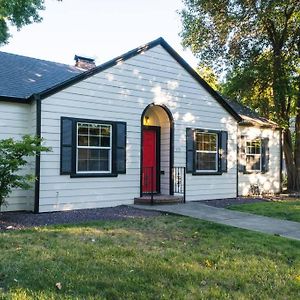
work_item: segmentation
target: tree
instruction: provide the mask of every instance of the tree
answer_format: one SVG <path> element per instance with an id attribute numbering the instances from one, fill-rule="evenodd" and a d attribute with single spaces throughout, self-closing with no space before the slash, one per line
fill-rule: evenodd
<path id="1" fill-rule="evenodd" d="M 10 37 L 9 30 L 9 25 L 14 26 L 19 30 L 24 26 L 36 22 L 40 22 L 42 19 L 39 14 L 40 11 L 45 9 L 44 4 L 45 0 L 0 0 L 0 46 L 7 43 Z M 63 1 L 59 0 L 57 1 Z"/>
<path id="2" fill-rule="evenodd" d="M 28 189 L 32 186 L 29 184 L 35 180 L 34 175 L 30 174 L 21 175 L 20 171 L 27 163 L 26 157 L 38 155 L 42 151 L 49 151 L 49 148 L 41 145 L 41 139 L 37 137 L 32 137 L 26 134 L 21 140 L 17 141 L 13 140 L 12 138 L 6 139 L 0 141 L 0 206 L 4 204 L 7 197 L 11 192 L 13 188 L 17 188 Z"/>
<path id="3" fill-rule="evenodd" d="M 235 78 L 234 82 L 238 83 L 237 76 L 245 80 L 249 79 L 260 84 L 255 85 L 254 95 L 250 100 L 258 106 L 262 106 L 255 97 L 255 93 L 259 95 L 259 90 L 265 89 L 261 100 L 267 104 L 265 114 L 277 122 L 283 129 L 283 147 L 287 169 L 288 181 L 288 188 L 292 190 L 300 190 L 300 97 L 299 93 L 300 83 L 299 63 L 300 55 L 300 0 L 206 0 L 184 0 L 185 8 L 181 13 L 183 28 L 181 34 L 184 46 L 189 47 L 200 60 L 220 73 L 225 66 L 231 75 L 230 79 Z M 295 111 L 296 116 L 295 135 L 295 144 L 293 144 L 290 129 L 290 119 Z M 242 85 L 237 85 L 236 95 L 241 91 Z M 267 71 L 268 75 L 264 78 Z"/>
<path id="4" fill-rule="evenodd" d="M 207 66 L 203 65 L 200 64 L 196 70 L 196 71 L 211 87 L 216 90 L 219 90 L 221 87 L 217 77 L 216 74 L 213 69 Z"/>
<path id="5" fill-rule="evenodd" d="M 266 54 L 250 64 L 246 64 L 242 67 L 237 67 L 227 73 L 225 82 L 220 85 L 221 92 L 230 98 L 235 99 L 245 105 L 250 107 L 264 117 L 270 119 L 275 119 L 274 112 L 272 85 L 272 73 L 269 61 L 270 55 Z"/>

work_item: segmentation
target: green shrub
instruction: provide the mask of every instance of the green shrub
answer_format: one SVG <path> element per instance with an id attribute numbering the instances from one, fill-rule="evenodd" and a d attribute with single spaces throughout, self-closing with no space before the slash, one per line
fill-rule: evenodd
<path id="1" fill-rule="evenodd" d="M 11 192 L 13 188 L 30 189 L 30 183 L 35 181 L 35 176 L 31 174 L 20 175 L 19 171 L 28 163 L 26 159 L 31 156 L 39 155 L 40 152 L 45 151 L 50 151 L 50 148 L 41 145 L 42 139 L 35 136 L 24 135 L 21 140 L 15 140 L 11 138 L 0 140 L 0 206 L 4 204 L 7 197 Z"/>

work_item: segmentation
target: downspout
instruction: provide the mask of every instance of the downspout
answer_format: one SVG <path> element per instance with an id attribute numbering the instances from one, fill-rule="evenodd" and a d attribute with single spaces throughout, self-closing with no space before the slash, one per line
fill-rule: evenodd
<path id="1" fill-rule="evenodd" d="M 36 153 L 35 164 L 35 178 L 36 176 L 35 184 L 35 188 L 34 207 L 34 212 L 35 214 L 39 213 L 39 206 L 40 186 L 40 153 Z M 36 103 L 36 136 L 40 138 L 41 136 L 41 100 L 40 95 L 34 95 L 34 100 Z"/>

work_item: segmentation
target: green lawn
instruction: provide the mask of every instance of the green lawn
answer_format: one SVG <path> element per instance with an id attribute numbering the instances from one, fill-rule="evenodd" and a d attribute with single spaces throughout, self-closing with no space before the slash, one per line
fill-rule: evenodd
<path id="1" fill-rule="evenodd" d="M 300 222 L 300 199 L 295 200 L 281 200 L 267 202 L 249 203 L 250 204 L 234 205 L 228 207 L 229 209 L 261 215 L 282 219 Z"/>
<path id="2" fill-rule="evenodd" d="M 134 219 L 126 221 L 98 222 L 75 226 L 65 226 L 42 228 L 35 228 L 31 230 L 0 233 L 0 299 L 166 299 L 298 299 L 300 291 L 300 242 L 219 225 L 193 219 L 175 216 L 162 216 L 148 219 Z M 57 282 L 61 283 L 61 291 L 55 287 Z"/>

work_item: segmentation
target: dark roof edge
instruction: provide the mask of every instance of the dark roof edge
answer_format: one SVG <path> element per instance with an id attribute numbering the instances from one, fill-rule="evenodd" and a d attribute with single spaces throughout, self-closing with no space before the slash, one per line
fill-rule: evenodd
<path id="1" fill-rule="evenodd" d="M 227 103 L 206 81 L 202 79 L 199 75 L 178 53 L 161 37 L 144 45 L 134 49 L 107 62 L 92 69 L 86 72 L 80 74 L 55 86 L 44 91 L 39 94 L 42 99 L 46 98 L 56 93 L 61 90 L 66 88 L 80 81 L 90 77 L 115 65 L 121 61 L 125 61 L 133 57 L 158 45 L 161 45 L 182 67 L 201 85 L 216 99 L 223 108 L 235 118 L 239 123 L 242 119 Z"/>
<path id="2" fill-rule="evenodd" d="M 83 80 L 88 78 L 109 68 L 118 64 L 119 62 L 128 60 L 128 59 L 137 55 L 142 52 L 150 49 L 160 44 L 160 40 L 163 38 L 159 38 L 149 43 L 134 49 L 126 53 L 116 57 L 96 67 L 78 75 L 59 84 L 44 91 L 39 94 L 42 100 L 60 91 L 61 90 L 66 88 Z"/>
<path id="3" fill-rule="evenodd" d="M 30 99 L 28 98 L 22 98 L 14 97 L 4 96 L 0 96 L 0 101 L 6 102 L 21 103 L 27 104 L 30 103 Z"/>
<path id="4" fill-rule="evenodd" d="M 249 127 L 256 127 L 264 129 L 264 128 L 268 128 L 276 130 L 280 130 L 281 128 L 278 124 L 274 123 L 275 124 L 269 124 L 265 123 L 263 124 L 253 123 L 248 121 L 244 121 L 244 120 L 238 124 L 240 125 L 238 126 Z"/>
<path id="5" fill-rule="evenodd" d="M 238 122 L 242 121 L 242 119 L 238 113 L 234 110 L 232 108 L 219 94 L 217 91 L 216 91 L 203 79 L 201 77 L 180 55 L 162 38 L 160 44 L 177 62 L 195 79 L 199 84 L 203 86 L 210 95 L 217 100 L 222 107 L 235 118 Z"/>

